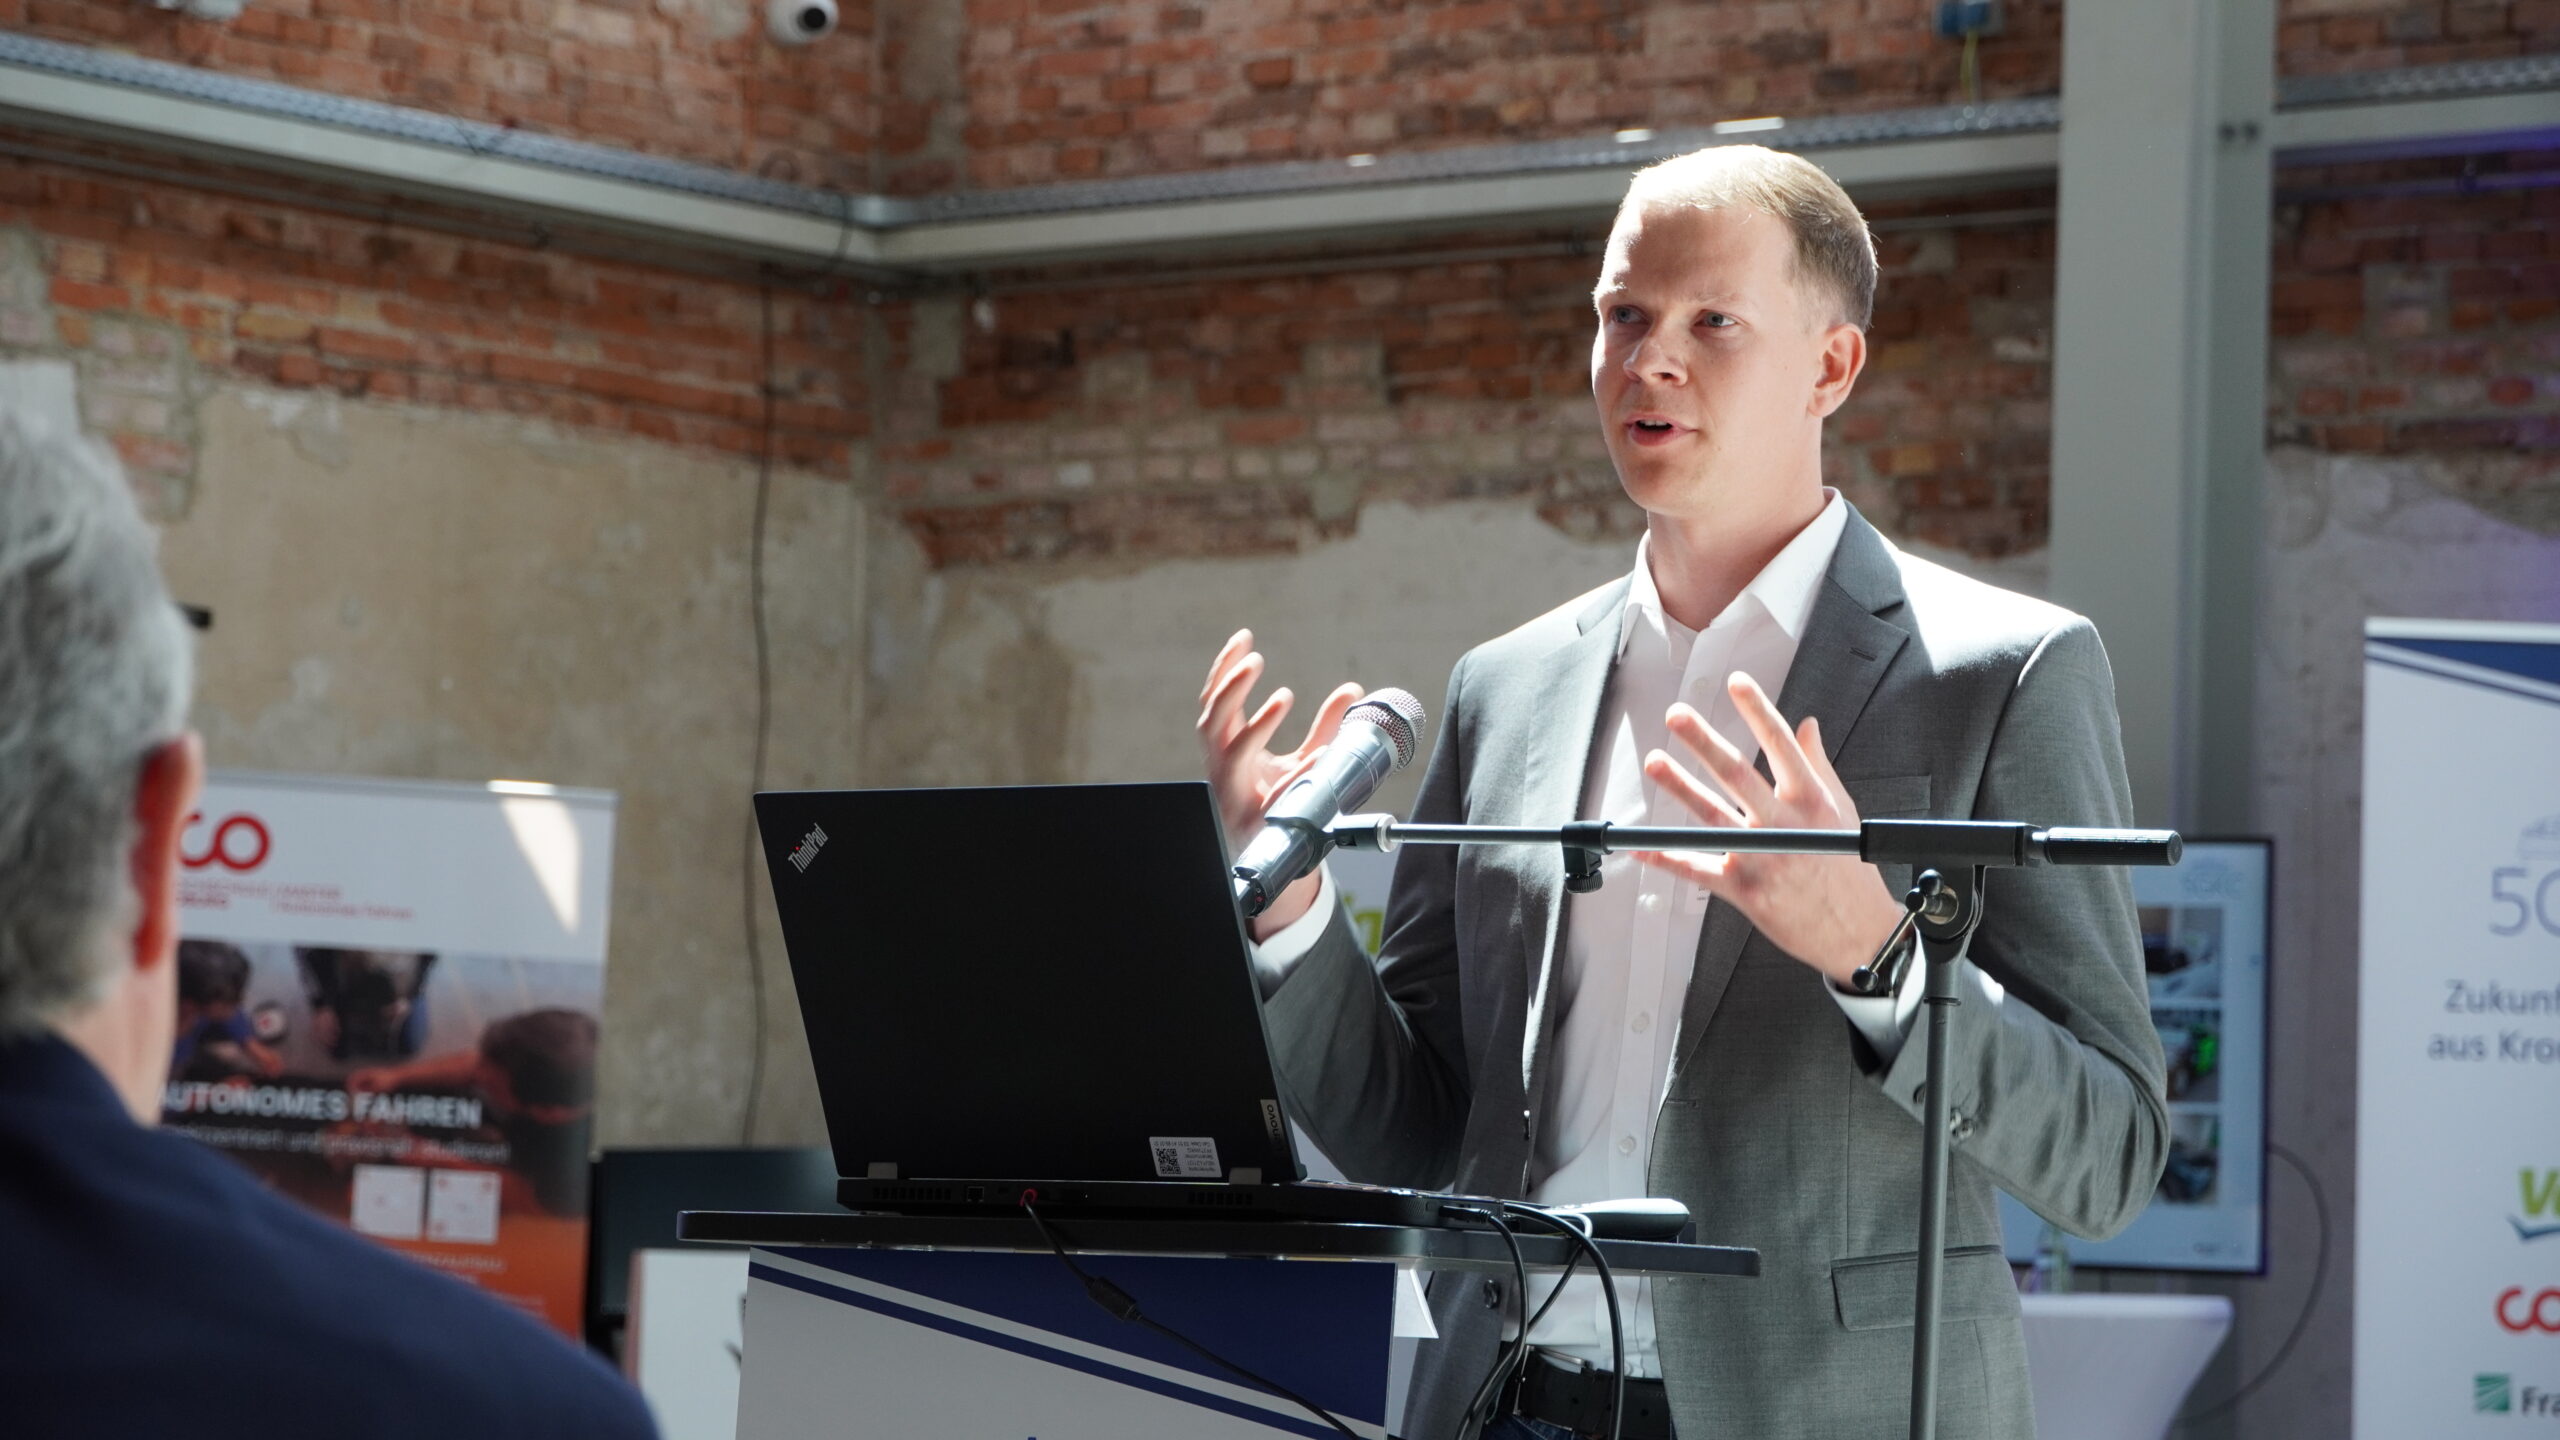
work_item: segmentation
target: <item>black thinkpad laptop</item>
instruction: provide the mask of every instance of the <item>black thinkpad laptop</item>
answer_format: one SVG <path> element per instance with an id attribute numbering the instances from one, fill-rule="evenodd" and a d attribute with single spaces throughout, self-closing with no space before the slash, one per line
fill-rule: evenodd
<path id="1" fill-rule="evenodd" d="M 1027 1188 L 1060 1213 L 1158 1213 L 1433 1225 L 1439 1196 L 1306 1180 L 1281 1105 L 1214 801 L 1204 783 L 760 793 L 756 809 L 846 1207 L 936 1213 L 1013 1211 Z"/>

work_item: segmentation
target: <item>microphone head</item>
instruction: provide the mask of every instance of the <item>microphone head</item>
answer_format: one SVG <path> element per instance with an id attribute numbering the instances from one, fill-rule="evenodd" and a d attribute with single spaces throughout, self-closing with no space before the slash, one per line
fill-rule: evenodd
<path id="1" fill-rule="evenodd" d="M 1392 742 L 1396 751 L 1395 768 L 1400 770 L 1411 761 L 1418 749 L 1420 736 L 1426 722 L 1424 706 L 1410 692 L 1397 688 L 1388 688 L 1369 693 L 1346 713 L 1344 725 L 1367 724 L 1382 730 Z"/>

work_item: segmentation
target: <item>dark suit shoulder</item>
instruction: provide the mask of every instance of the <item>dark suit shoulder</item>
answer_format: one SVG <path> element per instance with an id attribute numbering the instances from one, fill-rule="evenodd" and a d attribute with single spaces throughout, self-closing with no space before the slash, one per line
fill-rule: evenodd
<path id="1" fill-rule="evenodd" d="M 27 1436 L 160 1433 L 273 1440 L 325 1436 L 648 1437 L 655 1428 L 638 1396 L 594 1356 L 502 1301 L 383 1249 L 264 1189 L 244 1168 L 196 1142 L 68 1107 L 9 1105 L 0 1095 L 0 1269 L 13 1277 L 0 1291 L 0 1389 L 33 1425 Z"/>
<path id="2" fill-rule="evenodd" d="M 1890 550 L 1904 591 L 1903 613 L 1892 616 L 1913 632 L 1933 669 L 1941 673 L 1993 666 L 2015 672 L 2060 633 L 2094 630 L 2086 618 L 2061 606 L 1991 584 L 1896 548 Z"/>
<path id="3" fill-rule="evenodd" d="M 1459 670 L 1473 680 L 1510 676 L 1523 671 L 1536 675 L 1555 650 L 1582 636 L 1592 625 L 1613 623 L 1630 585 L 1629 577 L 1620 576 L 1573 598 L 1528 621 L 1467 651 L 1459 663 Z"/>

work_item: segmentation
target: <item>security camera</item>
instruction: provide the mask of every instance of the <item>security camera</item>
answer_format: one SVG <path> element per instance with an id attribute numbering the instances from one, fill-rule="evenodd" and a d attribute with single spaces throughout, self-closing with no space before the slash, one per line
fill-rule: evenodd
<path id="1" fill-rule="evenodd" d="M 806 45 L 833 32 L 839 24 L 839 12 L 836 0 L 766 0 L 768 35 L 777 44 L 794 47 Z"/>

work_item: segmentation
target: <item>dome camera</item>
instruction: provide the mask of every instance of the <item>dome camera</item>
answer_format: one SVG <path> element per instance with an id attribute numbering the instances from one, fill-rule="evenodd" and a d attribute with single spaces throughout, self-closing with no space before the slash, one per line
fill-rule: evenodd
<path id="1" fill-rule="evenodd" d="M 833 32 L 839 24 L 839 12 L 836 0 L 767 0 L 766 8 L 768 32 L 774 42 L 787 46 L 804 46 Z"/>

